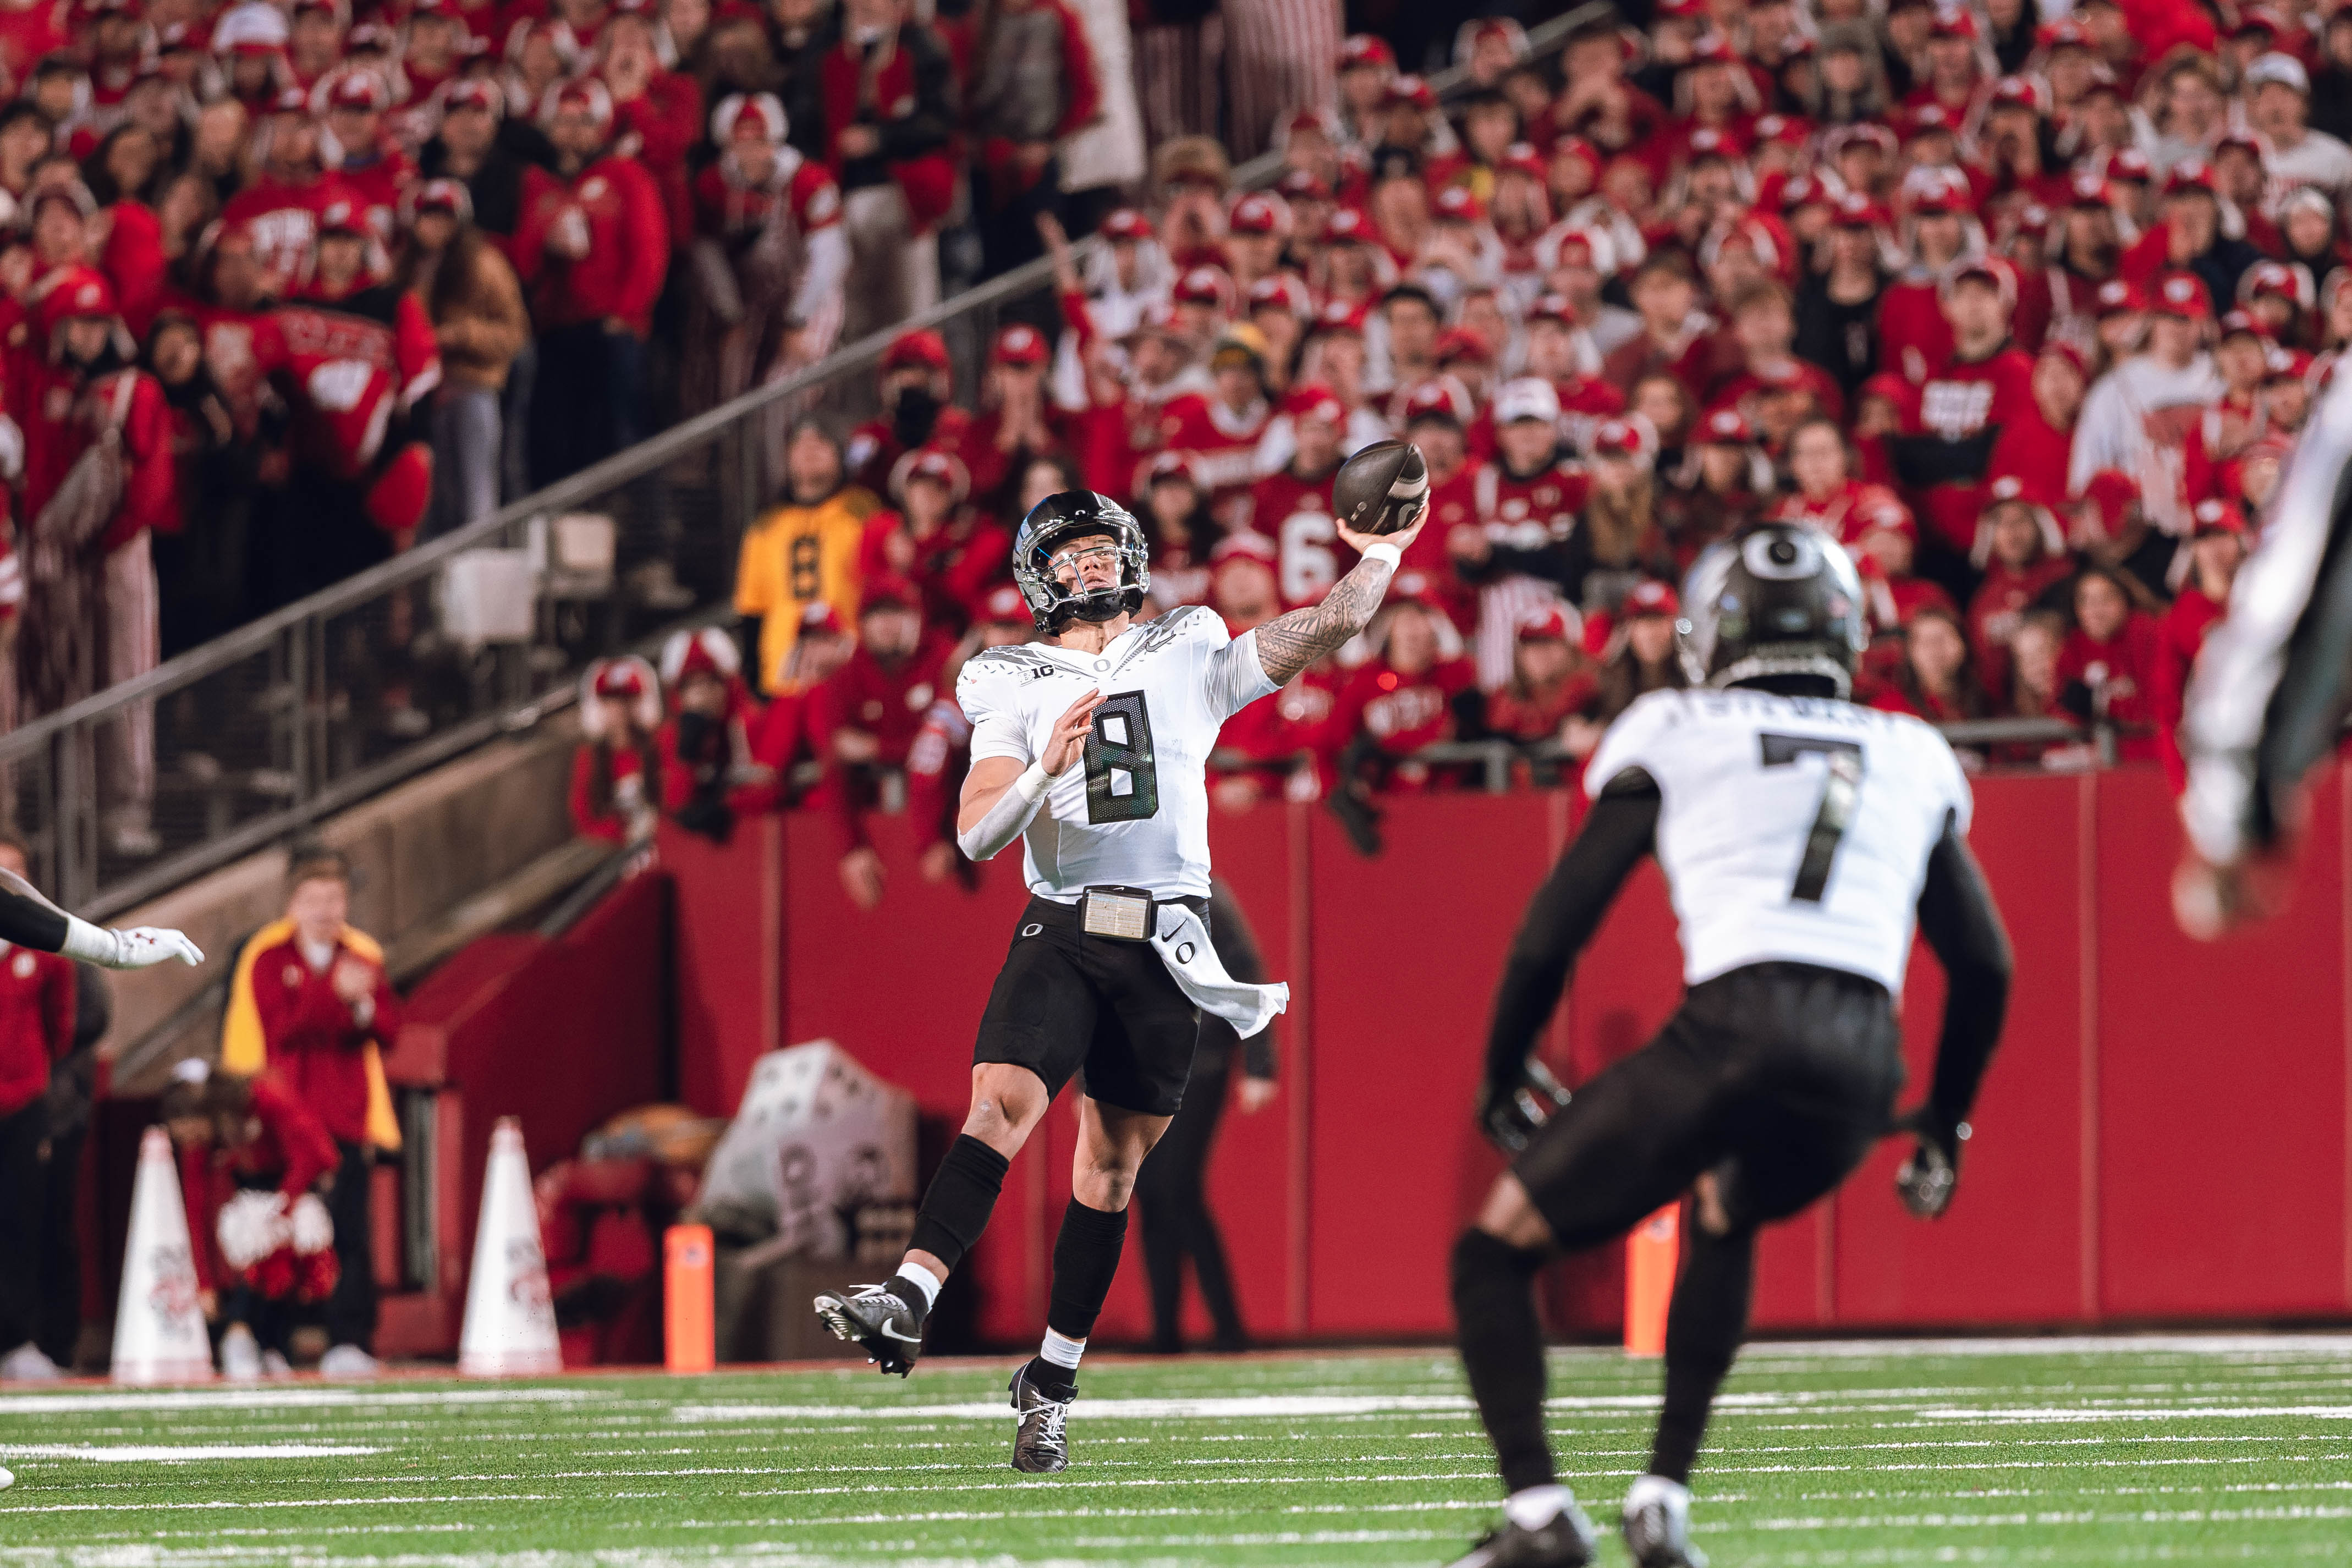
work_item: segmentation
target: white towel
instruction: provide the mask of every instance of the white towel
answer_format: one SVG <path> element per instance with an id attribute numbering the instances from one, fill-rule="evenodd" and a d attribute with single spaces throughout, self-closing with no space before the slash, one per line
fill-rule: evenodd
<path id="1" fill-rule="evenodd" d="M 1196 1005 L 1230 1022 L 1240 1038 L 1246 1039 L 1263 1030 L 1276 1015 L 1286 1010 L 1289 993 L 1286 983 L 1256 985 L 1236 981 L 1229 976 L 1211 943 L 1205 924 L 1188 905 L 1172 901 L 1156 904 L 1157 930 L 1150 941 L 1181 990 Z"/>

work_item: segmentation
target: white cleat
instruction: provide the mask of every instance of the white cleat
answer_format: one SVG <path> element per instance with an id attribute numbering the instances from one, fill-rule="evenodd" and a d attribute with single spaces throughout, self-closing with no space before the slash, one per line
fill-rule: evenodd
<path id="1" fill-rule="evenodd" d="M 27 1341 L 0 1358 L 0 1381 L 25 1382 L 52 1382 L 61 1379 L 64 1374 L 37 1345 Z"/>
<path id="2" fill-rule="evenodd" d="M 1637 1478 L 1627 1493 L 1621 1527 L 1628 1548 L 1638 1568 L 1706 1568 L 1706 1558 L 1688 1542 L 1690 1495 L 1689 1488 L 1662 1477 L 1645 1474 Z"/>
<path id="3" fill-rule="evenodd" d="M 232 1325 L 224 1334 L 219 1346 L 219 1362 L 221 1375 L 229 1381 L 257 1381 L 264 1375 L 264 1361 L 257 1341 L 247 1325 L 240 1322 Z"/>
<path id="4" fill-rule="evenodd" d="M 357 1345 L 345 1343 L 331 1346 L 319 1363 L 319 1371 L 322 1377 L 337 1379 L 371 1379 L 379 1375 L 381 1368 L 377 1359 Z"/>

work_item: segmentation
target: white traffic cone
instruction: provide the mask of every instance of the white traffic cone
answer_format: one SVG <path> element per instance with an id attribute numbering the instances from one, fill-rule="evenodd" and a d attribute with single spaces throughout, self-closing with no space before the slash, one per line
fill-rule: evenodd
<path id="1" fill-rule="evenodd" d="M 111 1358 L 111 1377 L 117 1383 L 143 1385 L 205 1381 L 215 1377 L 210 1343 L 199 1300 L 189 1231 L 171 1142 L 163 1127 L 149 1127 L 143 1134 L 136 1174 Z"/>
<path id="2" fill-rule="evenodd" d="M 458 1371 L 467 1375 L 541 1375 L 562 1371 L 560 1347 L 520 1120 L 500 1117 L 493 1131 L 461 1338 Z"/>

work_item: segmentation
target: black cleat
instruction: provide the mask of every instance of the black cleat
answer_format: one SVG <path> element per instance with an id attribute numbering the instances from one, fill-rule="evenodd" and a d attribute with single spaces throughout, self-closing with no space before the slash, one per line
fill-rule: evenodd
<path id="1" fill-rule="evenodd" d="M 882 1373 L 908 1376 L 921 1349 L 922 1327 L 914 1309 L 883 1285 L 862 1286 L 846 1298 L 828 1292 L 816 1296 L 814 1302 L 814 1311 L 836 1338 L 859 1344 Z"/>
<path id="2" fill-rule="evenodd" d="M 1065 1470 L 1069 1465 L 1066 1422 L 1076 1396 L 1056 1401 L 1029 1383 L 1029 1365 L 1024 1363 L 1010 1383 L 1013 1407 L 1021 1414 L 1011 1464 L 1015 1470 L 1029 1473 L 1051 1473 Z"/>
<path id="3" fill-rule="evenodd" d="M 1593 1561 L 1595 1538 L 1592 1527 L 1580 1510 L 1571 1503 L 1544 1526 L 1531 1531 L 1507 1519 L 1470 1550 L 1449 1568 L 1582 1568 Z"/>
<path id="4" fill-rule="evenodd" d="M 1622 1533 L 1632 1557 L 1639 1568 L 1706 1568 L 1706 1557 L 1688 1542 L 1689 1490 L 1686 1487 L 1657 1476 L 1638 1477 L 1627 1497 L 1622 1521 Z"/>

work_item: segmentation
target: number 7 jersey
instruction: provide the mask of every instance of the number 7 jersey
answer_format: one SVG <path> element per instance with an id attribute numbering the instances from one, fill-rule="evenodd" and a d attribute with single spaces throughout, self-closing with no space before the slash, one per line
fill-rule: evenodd
<path id="1" fill-rule="evenodd" d="M 1090 687 L 1105 693 L 1082 761 L 1056 778 L 1024 835 L 1025 877 L 1033 893 L 1067 904 L 1093 885 L 1143 888 L 1160 897 L 1206 897 L 1210 887 L 1205 765 L 1224 722 L 1243 706 L 1276 690 L 1257 657 L 1254 632 L 1233 641 L 1216 613 L 1191 605 L 1127 630 L 1097 654 L 1042 643 L 982 650 L 965 664 L 958 678 L 957 699 L 972 726 L 971 758 L 1040 759 L 1061 715 Z"/>
<path id="2" fill-rule="evenodd" d="M 1690 986 L 1761 961 L 1796 961 L 1862 975 L 1900 995 L 1928 856 L 1950 822 L 1956 833 L 1969 829 L 1973 798 L 1949 744 L 1920 719 L 1837 701 L 1789 698 L 1747 690 L 1654 692 L 1634 702 L 1608 730 L 1586 770 L 1586 788 L 1595 796 L 1628 768 L 1644 771 L 1661 791 L 1655 850 L 1671 888 Z"/>

